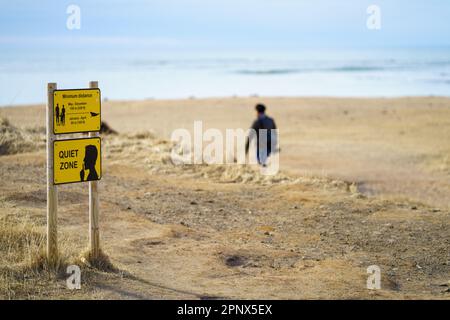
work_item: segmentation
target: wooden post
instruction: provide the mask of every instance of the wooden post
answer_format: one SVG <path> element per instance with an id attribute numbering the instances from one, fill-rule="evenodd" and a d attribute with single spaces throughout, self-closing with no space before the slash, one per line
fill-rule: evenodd
<path id="1" fill-rule="evenodd" d="M 93 259 L 97 259 L 99 257 L 100 249 L 99 224 L 98 225 L 99 215 L 99 202 L 98 185 L 98 181 L 89 181 L 89 228 L 90 232 L 89 236 L 90 242 L 90 255 Z M 98 81 L 90 81 L 90 88 L 98 88 Z M 96 132 L 90 132 L 88 137 L 98 137 L 100 133 Z M 99 157 L 101 153 L 99 149 Z"/>
<path id="2" fill-rule="evenodd" d="M 54 123 L 54 116 L 53 112 L 54 108 L 53 104 L 54 98 L 54 92 L 57 88 L 57 83 L 48 83 L 48 87 L 47 115 L 47 124 L 46 128 L 47 136 L 47 260 L 50 265 L 56 265 L 58 260 L 57 233 L 57 216 L 58 196 L 57 187 L 54 183 L 54 172 L 53 168 L 54 164 L 54 148 L 53 143 L 56 139 L 54 133 L 53 127 Z"/>

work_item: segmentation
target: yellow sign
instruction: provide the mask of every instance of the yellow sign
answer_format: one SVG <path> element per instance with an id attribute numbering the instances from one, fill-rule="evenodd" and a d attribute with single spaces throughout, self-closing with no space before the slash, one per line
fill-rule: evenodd
<path id="1" fill-rule="evenodd" d="M 98 131 L 100 130 L 101 122 L 101 97 L 99 89 L 73 89 L 69 90 L 54 90 L 54 105 L 53 107 L 54 121 L 53 125 L 54 129 L 54 134 L 77 133 L 83 132 Z"/>
<path id="2" fill-rule="evenodd" d="M 54 141 L 54 184 L 60 184 L 80 182 L 100 180 L 101 176 L 101 139 L 96 137 L 96 138 L 69 139 L 65 140 L 58 140 Z"/>

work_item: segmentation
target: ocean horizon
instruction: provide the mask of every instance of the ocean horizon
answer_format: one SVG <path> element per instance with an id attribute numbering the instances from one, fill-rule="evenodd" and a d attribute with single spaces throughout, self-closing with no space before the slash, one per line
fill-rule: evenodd
<path id="1" fill-rule="evenodd" d="M 0 106 L 46 103 L 46 82 L 57 82 L 59 88 L 83 88 L 92 80 L 99 80 L 103 98 L 115 100 L 200 98 L 236 96 L 287 96 L 361 97 L 440 96 L 450 96 L 450 48 L 356 49 L 349 50 L 343 49 L 241 50 L 226 51 L 214 50 L 155 50 L 147 48 L 132 49 L 128 48 L 69 49 L 49 49 L 3 48 L 0 52 Z"/>

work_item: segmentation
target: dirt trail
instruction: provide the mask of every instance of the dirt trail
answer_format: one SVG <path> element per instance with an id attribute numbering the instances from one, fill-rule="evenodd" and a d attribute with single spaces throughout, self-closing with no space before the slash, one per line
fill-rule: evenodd
<path id="1" fill-rule="evenodd" d="M 450 212 L 404 200 L 384 200 L 364 197 L 346 182 L 308 177 L 292 177 L 281 173 L 278 179 L 233 180 L 229 169 L 241 172 L 233 177 L 246 176 L 251 168 L 232 168 L 225 166 L 177 167 L 165 161 L 170 145 L 150 135 L 118 135 L 104 138 L 104 177 L 100 185 L 101 203 L 101 235 L 103 247 L 117 267 L 123 271 L 119 274 L 103 274 L 93 280 L 92 284 L 73 295 L 77 297 L 98 298 L 155 299 L 189 298 L 198 299 L 231 298 L 307 299 L 314 298 L 450 298 L 442 284 L 450 279 Z M 45 154 L 42 149 L 35 152 L 0 157 L 0 170 L 3 183 L 0 187 L 1 200 L 0 214 L 26 214 L 32 216 L 40 226 L 45 227 Z M 75 252 L 80 252 L 87 243 L 88 217 L 86 184 L 59 186 L 59 233 Z M 382 269 L 382 291 L 366 290 L 366 268 L 374 263 Z"/>
<path id="2" fill-rule="evenodd" d="M 450 208 L 450 103 L 450 99 L 438 97 L 408 97 L 391 99 L 335 98 L 304 98 L 259 97 L 255 98 L 222 98 L 178 100 L 114 101 L 102 103 L 103 118 L 114 128 L 123 133 L 133 133 L 150 130 L 159 137 L 168 140 L 174 129 L 185 128 L 192 132 L 194 121 L 202 120 L 204 129 L 215 128 L 222 130 L 229 128 L 248 128 L 254 117 L 253 106 L 258 102 L 264 102 L 268 107 L 269 114 L 274 116 L 280 129 L 281 157 L 281 170 L 295 175 L 328 177 L 357 183 L 365 194 L 391 199 L 400 197 L 414 199 L 439 208 Z M 15 126 L 29 128 L 43 125 L 45 118 L 45 110 L 41 105 L 27 108 L 0 108 L 0 116 L 5 114 Z"/>
<path id="3" fill-rule="evenodd" d="M 441 98 L 361 99 L 238 98 L 171 101 L 108 102 L 103 105 L 104 119 L 121 134 L 103 138 L 103 178 L 100 184 L 102 245 L 120 271 L 116 273 L 95 272 L 87 274 L 86 285 L 79 292 L 67 292 L 62 278 L 46 283 L 46 293 L 29 293 L 31 297 L 155 299 L 189 298 L 198 299 L 231 298 L 426 298 L 449 299 L 450 251 L 450 132 L 450 99 Z M 174 166 L 170 160 L 171 144 L 166 141 L 175 127 L 192 130 L 193 120 L 202 120 L 205 128 L 247 128 L 252 119 L 252 106 L 263 99 L 281 129 L 281 171 L 277 176 L 263 177 L 250 166 Z M 37 106 L 26 108 L 0 108 L 0 116 L 6 116 L 11 123 L 2 122 L 0 166 L 0 217 L 11 216 L 29 217 L 41 231 L 45 231 L 46 215 L 44 107 Z M 88 227 L 87 186 L 83 184 L 59 186 L 59 234 L 66 255 L 74 257 L 86 248 Z M 379 265 L 382 272 L 382 291 L 366 290 L 366 268 L 371 265 Z"/>

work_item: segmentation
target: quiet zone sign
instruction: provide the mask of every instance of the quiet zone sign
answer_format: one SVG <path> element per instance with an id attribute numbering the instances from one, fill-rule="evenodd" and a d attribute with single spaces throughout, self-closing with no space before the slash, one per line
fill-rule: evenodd
<path id="1" fill-rule="evenodd" d="M 97 137 L 95 138 L 69 139 L 65 140 L 58 140 L 54 141 L 54 184 L 61 184 L 100 180 L 101 178 L 101 139 Z"/>

